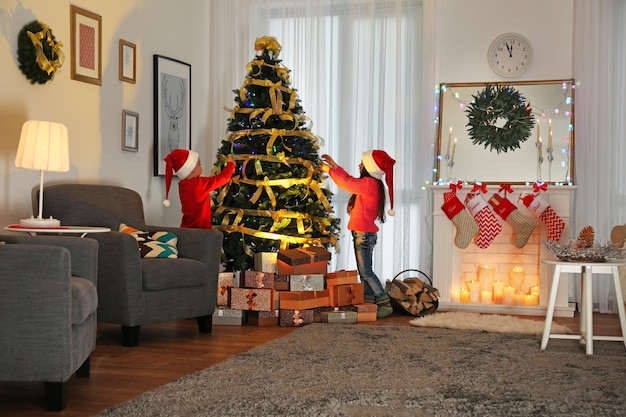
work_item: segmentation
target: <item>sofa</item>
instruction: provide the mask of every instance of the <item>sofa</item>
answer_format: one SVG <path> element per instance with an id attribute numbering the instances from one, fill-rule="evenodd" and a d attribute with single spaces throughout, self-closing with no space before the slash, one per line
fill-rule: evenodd
<path id="1" fill-rule="evenodd" d="M 142 197 L 135 191 L 124 187 L 112 185 L 71 183 L 48 185 L 44 188 L 43 201 L 43 217 L 53 216 L 61 221 L 62 226 L 97 226 L 111 228 L 110 232 L 87 235 L 99 242 L 98 271 L 98 321 L 121 325 L 121 337 L 123 346 L 136 346 L 139 342 L 140 326 L 149 324 L 192 318 L 197 319 L 199 333 L 210 333 L 212 329 L 212 315 L 215 309 L 217 294 L 217 281 L 221 258 L 222 232 L 215 230 L 158 226 L 145 224 Z M 139 249 L 137 236 L 119 231 L 122 224 L 149 234 L 167 232 L 175 235 L 177 241 L 175 246 L 176 258 L 160 258 L 144 257 Z M 38 191 L 33 194 L 33 213 L 38 209 Z"/>
<path id="2" fill-rule="evenodd" d="M 96 346 L 98 300 L 97 293 L 97 268 L 98 242 L 93 239 L 61 236 L 22 236 L 0 235 L 0 381 L 39 381 L 44 383 L 47 410 L 58 411 L 65 409 L 66 399 L 65 384 L 75 372 L 78 377 L 90 377 L 90 356 Z"/>

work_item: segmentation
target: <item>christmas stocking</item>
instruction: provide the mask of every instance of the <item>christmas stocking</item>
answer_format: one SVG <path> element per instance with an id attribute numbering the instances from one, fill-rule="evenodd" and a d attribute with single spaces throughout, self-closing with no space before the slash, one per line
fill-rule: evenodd
<path id="1" fill-rule="evenodd" d="M 535 195 L 530 194 L 521 198 L 524 205 L 544 223 L 548 230 L 548 235 L 547 239 L 553 241 L 559 241 L 560 238 L 565 226 L 564 222 L 551 207 L 548 201 L 539 194 Z"/>
<path id="2" fill-rule="evenodd" d="M 441 208 L 449 219 L 453 222 L 457 230 L 457 232 L 454 243 L 458 247 L 462 249 L 466 248 L 471 242 L 473 238 L 479 230 L 479 226 L 465 208 L 462 202 L 458 198 L 454 192 L 444 193 L 444 203 Z"/>
<path id="3" fill-rule="evenodd" d="M 465 204 L 469 212 L 479 225 L 479 233 L 476 238 L 476 243 L 479 248 L 484 249 L 488 247 L 495 238 L 501 231 L 502 227 L 488 204 L 480 193 L 476 193 L 470 192 L 465 199 Z"/>
<path id="4" fill-rule="evenodd" d="M 494 194 L 489 201 L 495 212 L 504 220 L 512 226 L 516 233 L 514 244 L 517 248 L 521 248 L 525 246 L 533 231 L 535 226 L 534 222 L 523 215 L 512 202 L 505 197 L 503 197 L 498 194 Z"/>

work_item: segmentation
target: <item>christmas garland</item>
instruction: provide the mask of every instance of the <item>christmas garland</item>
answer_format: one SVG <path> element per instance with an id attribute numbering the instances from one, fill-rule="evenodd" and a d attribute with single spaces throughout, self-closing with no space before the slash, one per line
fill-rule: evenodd
<path id="1" fill-rule="evenodd" d="M 468 116 L 468 132 L 473 144 L 483 145 L 485 149 L 489 146 L 490 150 L 494 150 L 498 153 L 520 148 L 521 143 L 527 140 L 531 133 L 534 123 L 534 118 L 531 113 L 531 106 L 515 88 L 508 86 L 497 86 L 487 85 L 483 91 L 474 96 L 472 102 L 465 111 Z M 505 119 L 504 125 L 498 119 Z"/>
<path id="2" fill-rule="evenodd" d="M 52 80 L 62 65 L 65 57 L 61 49 L 62 44 L 56 40 L 51 30 L 46 24 L 36 21 L 32 21 L 24 26 L 18 35 L 18 48 L 17 52 L 18 56 L 19 68 L 24 75 L 31 81 L 31 84 L 37 83 L 44 84 Z"/>

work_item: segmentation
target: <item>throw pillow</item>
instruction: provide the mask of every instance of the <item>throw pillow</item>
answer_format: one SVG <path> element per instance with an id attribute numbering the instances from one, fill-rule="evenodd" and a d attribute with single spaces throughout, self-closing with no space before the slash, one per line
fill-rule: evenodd
<path id="1" fill-rule="evenodd" d="M 139 249 L 140 255 L 143 258 L 178 258 L 177 241 L 177 236 L 171 232 L 165 231 L 158 231 L 151 234 L 148 232 L 139 230 L 133 227 L 122 223 L 119 228 L 120 232 L 132 235 L 137 241 Z"/>

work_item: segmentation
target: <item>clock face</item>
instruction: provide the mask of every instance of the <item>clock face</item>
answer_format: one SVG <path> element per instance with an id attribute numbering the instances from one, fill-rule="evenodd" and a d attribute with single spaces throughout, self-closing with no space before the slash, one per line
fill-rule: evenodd
<path id="1" fill-rule="evenodd" d="M 520 75 L 526 71 L 531 65 L 533 56 L 532 45 L 524 36 L 514 33 L 506 33 L 497 37 L 491 44 L 488 51 L 488 62 L 494 72 L 503 77 L 515 77 Z"/>

